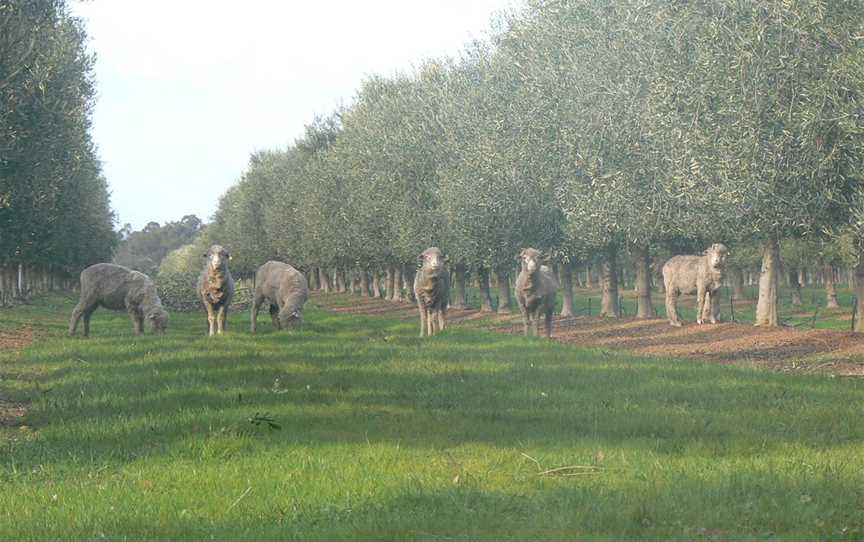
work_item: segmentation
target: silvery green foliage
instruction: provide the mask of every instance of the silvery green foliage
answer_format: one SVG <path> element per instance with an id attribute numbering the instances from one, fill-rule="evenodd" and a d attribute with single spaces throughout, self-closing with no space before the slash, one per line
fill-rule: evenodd
<path id="1" fill-rule="evenodd" d="M 247 270 L 273 257 L 304 267 L 375 267 L 408 261 L 424 246 L 435 244 L 469 266 L 506 267 L 521 248 L 535 245 L 558 257 L 585 256 L 606 247 L 689 241 L 697 243 L 810 235 L 850 221 L 850 203 L 862 171 L 862 55 L 859 43 L 864 12 L 855 1 L 826 8 L 819 1 L 712 2 L 649 0 L 588 0 L 572 2 L 530 0 L 519 10 L 502 16 L 489 41 L 467 45 L 460 58 L 426 62 L 408 73 L 368 77 L 350 104 L 307 128 L 306 134 L 286 149 L 256 154 L 241 181 L 224 196 L 211 231 L 219 242 L 234 246 L 236 269 Z"/>

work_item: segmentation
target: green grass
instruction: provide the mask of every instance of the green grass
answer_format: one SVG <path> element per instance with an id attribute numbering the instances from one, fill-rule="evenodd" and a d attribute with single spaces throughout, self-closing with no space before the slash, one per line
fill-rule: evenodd
<path id="1" fill-rule="evenodd" d="M 638 357 L 456 327 L 433 339 L 419 340 L 414 322 L 344 316 L 309 308 L 305 330 L 276 334 L 262 319 L 257 336 L 247 334 L 248 315 L 232 314 L 230 334 L 212 339 L 203 336 L 204 314 L 174 314 L 167 335 L 135 337 L 125 314 L 97 311 L 91 339 L 61 337 L 72 301 L 52 297 L 33 306 L 0 311 L 0 327 L 12 328 L 35 321 L 46 334 L 22 352 L 0 354 L 0 397 L 31 401 L 25 429 L 0 427 L 0 540 L 747 540 L 861 540 L 864 536 L 864 380 L 784 375 L 750 369 Z M 572 465 L 590 466 L 585 476 L 542 476 L 537 470 Z M 281 429 L 250 423 L 257 414 L 271 418 Z"/>

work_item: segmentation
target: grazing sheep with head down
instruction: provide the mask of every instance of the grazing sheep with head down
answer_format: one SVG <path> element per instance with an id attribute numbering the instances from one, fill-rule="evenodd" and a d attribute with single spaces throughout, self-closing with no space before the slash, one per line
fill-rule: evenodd
<path id="1" fill-rule="evenodd" d="M 257 315 L 260 305 L 265 301 L 269 301 L 269 310 L 273 324 L 277 330 L 301 325 L 303 318 L 303 308 L 308 298 L 309 293 L 307 281 L 301 272 L 287 264 L 275 261 L 268 261 L 259 268 L 256 274 L 255 291 L 251 308 L 251 332 L 255 333 Z"/>
<path id="2" fill-rule="evenodd" d="M 413 287 L 420 316 L 420 337 L 433 335 L 444 330 L 446 326 L 446 313 L 449 300 L 450 278 L 446 266 L 447 258 L 438 247 L 429 247 L 419 255 L 420 267 L 415 274 Z"/>
<path id="3" fill-rule="evenodd" d="M 558 282 L 552 270 L 547 265 L 541 265 L 542 256 L 539 250 L 528 248 L 523 250 L 517 258 L 521 263 L 521 270 L 516 280 L 515 287 L 515 296 L 523 317 L 524 335 L 529 336 L 529 325 L 533 323 L 533 336 L 539 336 L 539 320 L 541 313 L 545 319 L 545 326 L 547 338 L 551 338 L 552 319 L 555 308 Z"/>
<path id="4" fill-rule="evenodd" d="M 208 317 L 208 334 L 212 336 L 217 333 L 222 334 L 225 330 L 227 311 L 235 290 L 234 280 L 227 266 L 231 256 L 226 249 L 219 245 L 212 245 L 204 256 L 208 259 L 199 277 L 198 284 L 198 293 L 205 307 Z"/>
<path id="5" fill-rule="evenodd" d="M 695 292 L 697 296 L 696 314 L 698 324 L 702 324 L 707 318 L 712 324 L 716 323 L 719 312 L 719 303 L 718 292 L 723 279 L 728 250 L 725 245 L 717 243 L 708 248 L 702 256 L 676 256 L 669 259 L 662 267 L 663 278 L 666 292 L 666 309 L 670 325 L 678 327 L 682 326 L 677 313 L 677 299 L 680 293 L 690 294 Z"/>
<path id="6" fill-rule="evenodd" d="M 144 320 L 146 319 L 154 332 L 161 332 L 165 330 L 169 318 L 168 314 L 163 308 L 154 283 L 147 275 L 116 264 L 102 263 L 90 266 L 80 273 L 80 284 L 81 292 L 79 302 L 73 310 L 68 333 L 74 336 L 79 321 L 83 315 L 84 323 L 84 336 L 90 336 L 90 320 L 93 313 L 100 306 L 114 310 L 125 310 L 129 313 L 136 335 L 144 332 Z"/>

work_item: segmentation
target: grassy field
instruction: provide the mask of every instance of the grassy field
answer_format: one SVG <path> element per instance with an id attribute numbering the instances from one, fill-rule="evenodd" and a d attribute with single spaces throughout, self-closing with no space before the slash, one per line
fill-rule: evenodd
<path id="1" fill-rule="evenodd" d="M 97 311 L 91 340 L 61 336 L 73 301 L 52 297 L 30 306 L 0 311 L 0 333 L 33 323 L 37 340 L 23 351 L 0 353 L 0 399 L 30 402 L 23 427 L 0 427 L 0 540 L 755 540 L 864 540 L 864 380 L 800 376 L 583 349 L 462 327 L 425 341 L 415 337 L 416 323 L 336 315 L 309 307 L 306 326 L 301 332 L 273 333 L 263 319 L 258 336 L 247 334 L 248 315 L 234 313 L 227 336 L 207 339 L 203 314 L 174 314 L 167 335 L 135 337 L 125 314 Z"/>

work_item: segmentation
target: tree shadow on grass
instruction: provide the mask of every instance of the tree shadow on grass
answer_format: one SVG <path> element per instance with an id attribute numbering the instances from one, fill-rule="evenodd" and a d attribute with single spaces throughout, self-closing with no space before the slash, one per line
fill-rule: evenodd
<path id="1" fill-rule="evenodd" d="M 399 489 L 370 487 L 355 497 L 342 491 L 306 500 L 289 486 L 267 491 L 268 481 L 253 479 L 244 484 L 206 500 L 174 496 L 176 510 L 154 521 L 145 507 L 129 506 L 96 495 L 88 510 L 72 525 L 54 521 L 34 522 L 31 516 L 4 528 L 10 540 L 84 538 L 98 536 L 115 539 L 180 540 L 292 540 L 313 541 L 396 540 L 424 541 L 579 540 L 661 540 L 858 539 L 864 532 L 854 501 L 862 492 L 849 481 L 816 479 L 794 480 L 755 470 L 744 470 L 738 478 L 711 480 L 684 474 L 647 473 L 647 478 L 607 479 L 615 474 L 602 472 L 593 478 L 547 480 L 541 491 L 528 493 L 481 490 L 482 474 L 463 472 L 459 481 L 437 480 L 423 486 L 404 483 Z M 514 479 L 537 476 L 526 469 L 514 474 Z M 126 494 L 119 501 L 137 498 Z"/>
<path id="2" fill-rule="evenodd" d="M 578 349 L 534 339 L 457 329 L 430 339 L 417 339 L 413 323 L 340 316 L 313 310 L 314 322 L 295 332 L 230 332 L 224 337 L 206 338 L 199 330 L 199 314 L 179 314 L 174 334 L 138 337 L 121 332 L 128 323 L 125 315 L 106 312 L 102 323 L 107 335 L 90 339 L 59 339 L 29 348 L 16 363 L 42 374 L 43 387 L 34 390 L 27 422 L 43 431 L 41 438 L 16 445 L 15 454 L 23 462 L 63 463 L 69 456 L 121 462 L 169 452 L 178 442 L 209 438 L 223 429 L 250 435 L 249 418 L 267 412 L 283 427 L 281 432 L 254 433 L 261 448 L 392 441 L 415 448 L 445 448 L 473 442 L 515 448 L 534 442 L 555 445 L 588 441 L 615 447 L 633 444 L 656 453 L 682 455 L 696 448 L 711 456 L 759 454 L 786 445 L 826 448 L 863 442 L 862 429 L 853 423 L 863 390 L 854 383 L 800 378 L 742 369 L 634 357 L 607 351 Z"/>
<path id="3" fill-rule="evenodd" d="M 209 438 L 223 429 L 247 435 L 250 419 L 257 413 L 269 413 L 283 431 L 256 431 L 256 446 L 262 449 L 308 445 L 399 442 L 403 446 L 438 449 L 475 443 L 514 448 L 530 443 L 556 445 L 589 441 L 608 447 L 635 446 L 656 453 L 678 456 L 698 452 L 711 457 L 765 453 L 787 444 L 823 449 L 863 442 L 862 429 L 853 423 L 862 392 L 860 386 L 700 364 L 679 364 L 600 351 L 585 351 L 539 341 L 461 331 L 425 341 L 402 335 L 398 326 L 352 332 L 335 325 L 338 338 L 323 338 L 316 332 L 192 339 L 212 348 L 191 359 L 181 340 L 146 339 L 123 351 L 124 338 L 101 339 L 79 352 L 73 340 L 64 351 L 42 356 L 35 348 L 27 359 L 50 367 L 89 351 L 87 363 L 71 362 L 47 371 L 51 392 L 39 391 L 27 422 L 43 430 L 42 438 L 15 446 L 17 461 L 62 464 L 69 457 L 88 457 L 95 461 L 125 461 L 167 453 L 179 442 Z"/>

